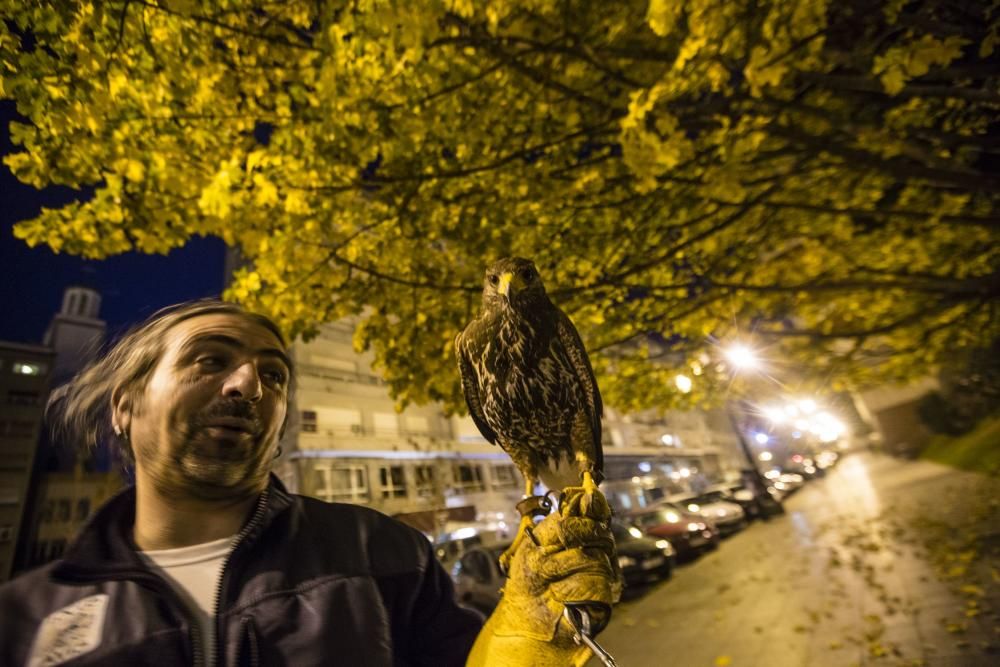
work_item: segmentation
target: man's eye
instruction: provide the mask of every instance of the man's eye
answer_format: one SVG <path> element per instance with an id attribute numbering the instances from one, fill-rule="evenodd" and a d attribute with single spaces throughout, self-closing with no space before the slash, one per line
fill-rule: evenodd
<path id="1" fill-rule="evenodd" d="M 272 384 L 281 385 L 285 384 L 287 377 L 283 371 L 275 370 L 270 371 L 266 371 L 263 373 L 263 377 Z"/>
<path id="2" fill-rule="evenodd" d="M 224 361 L 220 357 L 212 356 L 202 356 L 197 359 L 197 362 L 200 367 L 208 369 L 216 369 L 220 368 L 224 365 Z"/>

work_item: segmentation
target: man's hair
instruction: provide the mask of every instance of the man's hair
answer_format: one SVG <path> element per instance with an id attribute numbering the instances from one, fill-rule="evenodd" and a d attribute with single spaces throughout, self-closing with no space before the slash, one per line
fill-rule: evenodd
<path id="1" fill-rule="evenodd" d="M 135 460 L 127 434 L 118 435 L 113 432 L 111 407 L 114 392 L 118 390 L 130 395 L 134 404 L 166 350 L 167 333 L 179 323 L 198 316 L 217 314 L 232 315 L 271 331 L 285 348 L 287 343 L 281 331 L 273 321 L 263 315 L 251 312 L 239 305 L 214 299 L 206 299 L 178 304 L 161 309 L 144 321 L 127 331 L 107 352 L 90 363 L 66 384 L 53 391 L 47 403 L 46 414 L 55 442 L 91 449 L 101 442 L 116 442 L 123 462 L 129 465 Z"/>

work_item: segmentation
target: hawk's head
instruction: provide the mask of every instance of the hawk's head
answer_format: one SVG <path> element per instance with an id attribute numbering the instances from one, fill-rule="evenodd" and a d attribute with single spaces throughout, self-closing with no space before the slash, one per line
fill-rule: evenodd
<path id="1" fill-rule="evenodd" d="M 509 308 L 521 311 L 537 303 L 543 303 L 548 301 L 544 286 L 536 268 L 530 260 L 517 257 L 499 259 L 486 270 L 484 279 L 483 306 L 490 309 Z"/>

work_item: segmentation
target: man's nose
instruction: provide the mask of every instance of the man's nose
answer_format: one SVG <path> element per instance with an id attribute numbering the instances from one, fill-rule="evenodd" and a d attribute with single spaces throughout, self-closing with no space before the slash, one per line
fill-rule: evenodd
<path id="1" fill-rule="evenodd" d="M 262 395 L 262 385 L 255 364 L 248 361 L 237 367 L 227 378 L 222 389 L 223 395 L 227 397 L 240 398 L 250 401 L 258 401 Z"/>

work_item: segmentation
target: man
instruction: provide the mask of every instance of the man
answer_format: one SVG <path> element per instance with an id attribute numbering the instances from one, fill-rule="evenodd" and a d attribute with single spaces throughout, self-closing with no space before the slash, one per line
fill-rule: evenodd
<path id="1" fill-rule="evenodd" d="M 293 371 L 281 333 L 271 321 L 231 304 L 207 300 L 166 309 L 130 333 L 59 392 L 52 404 L 64 435 L 92 446 L 104 438 L 115 438 L 135 471 L 135 485 L 102 506 L 61 560 L 0 587 L 0 664 L 5 665 L 244 665 L 463 665 L 483 625 L 479 616 L 454 604 L 452 586 L 423 535 L 374 511 L 289 494 L 269 471 L 286 418 Z M 566 531 L 555 515 L 538 532 L 544 539 L 520 552 L 512 571 L 525 569 L 479 639 L 472 664 L 489 664 L 493 655 L 521 654 L 531 646 L 551 664 L 569 655 L 576 663 L 587 657 L 567 639 L 573 633 L 559 618 L 557 600 L 592 600 L 607 605 L 615 595 L 609 548 L 598 526 L 572 523 Z"/>

